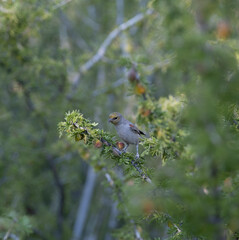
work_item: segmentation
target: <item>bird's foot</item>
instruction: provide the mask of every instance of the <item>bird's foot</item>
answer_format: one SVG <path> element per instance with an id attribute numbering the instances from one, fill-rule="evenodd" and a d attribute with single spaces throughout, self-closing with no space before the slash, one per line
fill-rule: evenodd
<path id="1" fill-rule="evenodd" d="M 122 149 L 122 153 L 126 153 L 127 148 L 129 147 L 127 145 L 126 147 Z"/>

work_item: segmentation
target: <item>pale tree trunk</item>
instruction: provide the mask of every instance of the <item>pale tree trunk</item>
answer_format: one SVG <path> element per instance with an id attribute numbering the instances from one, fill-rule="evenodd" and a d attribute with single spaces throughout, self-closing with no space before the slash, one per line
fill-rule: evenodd
<path id="1" fill-rule="evenodd" d="M 95 184 L 96 175 L 93 169 L 89 166 L 88 168 L 86 181 L 84 187 L 82 194 L 82 197 L 79 203 L 79 206 L 77 212 L 76 219 L 73 230 L 73 235 L 72 240 L 80 240 L 83 232 L 87 216 L 90 204 L 91 204 L 91 199 L 92 197 Z"/>

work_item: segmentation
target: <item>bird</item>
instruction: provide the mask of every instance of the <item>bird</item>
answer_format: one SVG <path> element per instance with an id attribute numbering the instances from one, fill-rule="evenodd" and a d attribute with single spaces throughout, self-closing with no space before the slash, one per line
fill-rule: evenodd
<path id="1" fill-rule="evenodd" d="M 117 112 L 114 112 L 109 115 L 109 117 L 108 122 L 112 123 L 115 127 L 118 135 L 126 144 L 123 150 L 121 150 L 125 153 L 130 143 L 131 144 L 136 145 L 136 158 L 139 158 L 138 147 L 139 141 L 143 134 L 144 137 L 145 136 L 147 135 L 142 131 L 138 129 L 135 125 L 123 117 L 122 114 L 121 114 Z"/>

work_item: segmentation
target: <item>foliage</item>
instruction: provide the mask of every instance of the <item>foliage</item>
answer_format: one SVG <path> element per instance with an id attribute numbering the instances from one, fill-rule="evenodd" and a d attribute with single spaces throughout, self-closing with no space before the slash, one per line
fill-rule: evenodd
<path id="1" fill-rule="evenodd" d="M 238 174 L 239 111 L 238 104 L 239 75 L 238 68 L 238 0 L 202 1 L 191 0 L 175 1 L 170 0 L 132 1 L 117 0 L 113 1 L 27 1 L 3 1 L 0 5 L 0 71 L 1 75 L 0 138 L 0 234 L 1 238 L 40 239 L 70 239 L 75 225 L 79 199 L 83 199 L 88 177 L 89 166 L 93 167 L 97 175 L 92 188 L 93 197 L 87 201 L 90 208 L 87 213 L 81 238 L 88 239 L 94 236 L 100 239 L 110 239 L 109 232 L 116 239 L 238 239 L 238 198 L 239 179 Z M 140 159 L 136 160 L 134 152 L 121 153 L 122 145 L 107 124 L 108 113 L 117 111 L 146 131 L 148 136 L 140 142 Z M 103 57 L 86 71 L 79 74 L 79 69 L 96 54 L 102 43 L 116 26 L 152 8 L 152 13 L 144 16 L 141 21 L 123 32 L 109 44 Z M 66 135 L 70 138 L 58 138 L 57 123 L 60 136 Z"/>
<path id="2" fill-rule="evenodd" d="M 122 152 L 119 143 L 121 142 L 114 143 L 111 135 L 101 130 L 94 128 L 99 124 L 95 123 L 92 123 L 87 119 L 84 118 L 82 114 L 78 111 L 74 111 L 66 114 L 65 121 L 60 123 L 59 123 L 58 127 L 60 135 L 61 136 L 65 131 L 68 136 L 76 141 L 82 140 L 86 145 L 93 145 L 97 148 L 101 148 L 101 156 L 108 158 L 112 158 L 113 160 L 117 160 L 115 164 L 126 165 L 126 166 L 130 164 L 130 162 L 135 161 L 132 153 L 126 153 Z M 138 167 L 142 166 L 144 159 L 142 158 L 136 161 Z M 139 171 L 142 177 L 147 177 L 142 169 Z M 99 166 L 99 161 L 94 163 L 97 164 L 97 169 Z M 106 163 L 102 163 L 105 168 Z M 129 171 L 129 168 L 126 169 Z"/>
<path id="3" fill-rule="evenodd" d="M 0 236 L 1 236 L 2 240 L 5 236 L 6 239 L 6 235 L 11 235 L 11 232 L 14 232 L 17 236 L 22 235 L 20 236 L 25 237 L 32 233 L 32 227 L 30 219 L 26 216 L 22 216 L 18 217 L 16 212 L 8 212 L 10 213 L 0 219 L 0 227 L 2 232 Z M 2 235 L 4 234 L 2 234 L 5 230 L 6 234 Z"/>

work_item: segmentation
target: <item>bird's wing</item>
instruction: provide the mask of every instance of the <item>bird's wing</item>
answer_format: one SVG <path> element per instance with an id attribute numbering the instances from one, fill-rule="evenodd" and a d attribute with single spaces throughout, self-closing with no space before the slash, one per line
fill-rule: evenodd
<path id="1" fill-rule="evenodd" d="M 147 135 L 136 127 L 136 126 L 131 123 L 128 125 L 130 126 L 130 130 L 137 134 L 141 135 L 145 135 L 145 136 Z"/>

